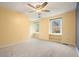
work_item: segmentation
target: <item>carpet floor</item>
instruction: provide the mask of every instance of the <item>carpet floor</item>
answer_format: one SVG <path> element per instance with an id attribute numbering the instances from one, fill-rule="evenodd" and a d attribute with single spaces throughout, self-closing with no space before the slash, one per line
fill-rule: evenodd
<path id="1" fill-rule="evenodd" d="M 76 51 L 74 47 L 69 46 L 61 44 L 58 43 L 45 41 L 37 39 L 35 39 L 31 38 L 26 41 L 26 42 L 18 44 L 3 48 L 0 48 L 0 57 L 77 57 L 78 56 Z"/>

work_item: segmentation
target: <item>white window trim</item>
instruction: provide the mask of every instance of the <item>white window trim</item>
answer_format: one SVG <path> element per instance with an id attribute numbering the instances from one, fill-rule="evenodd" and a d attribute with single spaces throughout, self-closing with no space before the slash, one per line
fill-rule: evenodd
<path id="1" fill-rule="evenodd" d="M 51 26 L 51 21 L 49 21 L 49 34 L 54 35 L 62 35 L 62 18 L 61 19 L 61 30 L 60 31 L 61 33 L 52 33 Z M 52 17 L 52 19 L 53 19 L 53 18 Z M 59 19 L 59 18 L 58 17 L 58 19 Z"/>

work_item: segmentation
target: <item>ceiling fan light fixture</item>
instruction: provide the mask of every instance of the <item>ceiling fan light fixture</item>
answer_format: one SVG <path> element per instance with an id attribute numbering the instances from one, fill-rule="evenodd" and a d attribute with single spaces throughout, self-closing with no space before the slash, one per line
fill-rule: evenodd
<path id="1" fill-rule="evenodd" d="M 36 12 L 41 12 L 41 10 L 36 10 Z"/>

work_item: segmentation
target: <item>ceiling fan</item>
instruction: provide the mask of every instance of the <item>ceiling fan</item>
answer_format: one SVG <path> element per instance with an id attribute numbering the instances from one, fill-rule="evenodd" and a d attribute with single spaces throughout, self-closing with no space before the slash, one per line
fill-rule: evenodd
<path id="1" fill-rule="evenodd" d="M 30 11 L 30 13 L 33 12 L 39 12 L 37 13 L 46 12 L 50 12 L 50 10 L 43 9 L 47 6 L 48 2 L 45 2 L 41 4 L 38 4 L 34 6 L 32 4 L 28 3 L 27 5 L 35 10 L 36 11 Z"/>

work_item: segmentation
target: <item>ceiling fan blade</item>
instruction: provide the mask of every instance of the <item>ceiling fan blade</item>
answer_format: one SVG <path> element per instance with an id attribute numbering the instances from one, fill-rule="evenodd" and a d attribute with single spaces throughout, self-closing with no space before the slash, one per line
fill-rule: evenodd
<path id="1" fill-rule="evenodd" d="M 50 10 L 41 10 L 44 12 L 50 12 Z"/>
<path id="2" fill-rule="evenodd" d="M 27 5 L 35 9 L 36 8 L 32 5 L 28 3 Z"/>
<path id="3" fill-rule="evenodd" d="M 48 3 L 48 2 L 44 2 L 41 6 L 43 9 Z"/>

